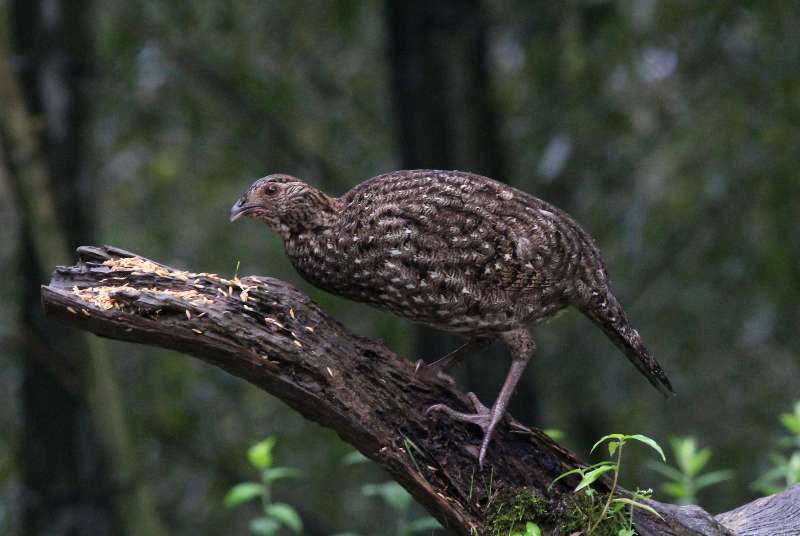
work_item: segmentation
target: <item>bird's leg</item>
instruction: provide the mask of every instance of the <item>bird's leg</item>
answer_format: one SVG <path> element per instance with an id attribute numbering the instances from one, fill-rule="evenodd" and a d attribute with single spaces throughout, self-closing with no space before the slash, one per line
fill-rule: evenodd
<path id="1" fill-rule="evenodd" d="M 441 358 L 431 363 L 425 363 L 422 359 L 416 362 L 415 374 L 430 380 L 434 380 L 464 358 L 470 352 L 485 346 L 489 344 L 494 339 L 487 337 L 473 337 L 461 346 L 447 354 Z"/>
<path id="2" fill-rule="evenodd" d="M 426 412 L 437 411 L 441 412 L 457 420 L 474 424 L 483 430 L 483 438 L 480 449 L 478 459 L 481 468 L 494 431 L 504 414 L 510 398 L 523 372 L 535 349 L 535 344 L 527 330 L 523 328 L 501 334 L 512 355 L 512 363 L 500 392 L 491 410 L 483 405 L 474 393 L 467 393 L 475 413 L 458 412 L 447 406 L 439 404 L 430 407 Z"/>

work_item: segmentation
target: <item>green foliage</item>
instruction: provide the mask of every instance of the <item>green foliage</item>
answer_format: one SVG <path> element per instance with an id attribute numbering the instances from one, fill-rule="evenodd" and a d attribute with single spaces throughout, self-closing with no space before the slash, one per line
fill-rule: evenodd
<path id="1" fill-rule="evenodd" d="M 788 453 L 774 453 L 769 457 L 773 466 L 753 484 L 754 488 L 760 492 L 768 495 L 780 492 L 800 482 L 800 400 L 794 404 L 793 413 L 785 413 L 780 415 L 779 420 L 790 434 L 779 439 L 779 447 L 789 451 Z"/>
<path id="2" fill-rule="evenodd" d="M 559 429 L 553 428 L 548 428 L 541 430 L 549 437 L 555 441 L 560 441 L 564 439 L 565 435 L 563 431 Z"/>
<path id="3" fill-rule="evenodd" d="M 546 500 L 533 490 L 524 490 L 508 499 L 496 501 L 487 515 L 487 528 L 491 536 L 515 536 L 519 535 L 526 536 L 530 534 L 537 534 L 538 526 L 535 522 L 545 516 L 547 512 L 547 505 Z M 530 530 L 529 525 L 536 528 Z"/>
<path id="4" fill-rule="evenodd" d="M 633 517 L 634 509 L 640 509 L 660 517 L 654 509 L 640 501 L 651 498 L 651 490 L 637 490 L 632 498 L 617 496 L 619 476 L 622 465 L 622 455 L 625 445 L 630 442 L 637 442 L 645 445 L 656 451 L 665 463 L 666 458 L 662 449 L 658 443 L 649 437 L 639 434 L 609 434 L 598 440 L 591 449 L 590 453 L 607 441 L 608 454 L 613 459 L 597 463 L 587 467 L 578 468 L 562 473 L 551 482 L 550 488 L 558 481 L 569 476 L 581 476 L 580 480 L 574 491 L 577 495 L 582 493 L 585 498 L 582 502 L 576 501 L 569 522 L 570 530 L 579 530 L 587 536 L 613 534 L 619 536 L 629 536 L 635 533 L 633 527 Z M 600 500 L 591 485 L 607 473 L 611 473 L 613 478 L 609 493 Z"/>
<path id="5" fill-rule="evenodd" d="M 396 536 L 409 536 L 427 530 L 441 529 L 439 522 L 430 516 L 426 516 L 411 520 L 409 518 L 411 507 L 413 503 L 413 499 L 409 493 L 395 481 L 385 481 L 387 482 L 366 484 L 361 487 L 362 496 L 371 497 L 377 497 L 396 514 Z M 366 457 L 354 450 L 343 458 L 342 463 L 346 465 L 351 465 L 370 461 Z M 414 452 L 420 455 L 425 454 L 412 441 L 404 436 L 404 444 L 415 465 Z M 354 533 L 340 533 L 333 536 L 359 536 Z"/>
<path id="6" fill-rule="evenodd" d="M 541 536 L 542 534 L 540 527 L 536 523 L 530 522 L 525 523 L 525 532 L 516 532 L 511 536 Z"/>
<path id="7" fill-rule="evenodd" d="M 662 490 L 676 502 L 680 504 L 698 504 L 697 493 L 703 489 L 730 479 L 734 476 L 731 470 L 722 470 L 702 473 L 712 456 L 712 450 L 707 447 L 699 449 L 694 437 L 670 437 L 670 443 L 677 467 L 673 467 L 664 463 L 649 461 L 648 466 L 669 480 L 661 486 Z"/>
<path id="8" fill-rule="evenodd" d="M 277 440 L 274 436 L 270 436 L 265 439 L 253 445 L 248 449 L 247 456 L 250 463 L 261 474 L 261 482 L 244 482 L 231 487 L 224 500 L 226 507 L 234 507 L 258 498 L 261 502 L 262 515 L 250 521 L 250 531 L 254 534 L 261 536 L 273 536 L 279 534 L 282 526 L 297 534 L 301 534 L 303 527 L 302 521 L 295 509 L 289 504 L 281 502 L 272 502 L 271 486 L 276 480 L 298 477 L 300 473 L 297 469 L 286 467 L 272 467 L 273 461 L 273 450 Z"/>

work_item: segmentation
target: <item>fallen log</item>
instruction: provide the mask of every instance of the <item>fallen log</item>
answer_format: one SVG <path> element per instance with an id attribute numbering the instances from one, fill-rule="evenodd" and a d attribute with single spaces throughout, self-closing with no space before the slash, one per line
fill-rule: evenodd
<path id="1" fill-rule="evenodd" d="M 224 278 L 215 274 L 177 270 L 114 247 L 79 247 L 77 265 L 56 268 L 50 284 L 42 287 L 42 301 L 48 316 L 104 337 L 162 347 L 189 354 L 245 380 L 279 398 L 307 418 L 336 431 L 341 438 L 380 465 L 453 534 L 464 535 L 492 534 L 512 513 L 522 521 L 537 521 L 547 532 L 571 530 L 580 534 L 581 521 L 572 491 L 576 480 L 566 478 L 549 487 L 555 477 L 584 463 L 539 430 L 528 428 L 507 417 L 492 443 L 483 472 L 478 469 L 474 456 L 480 439 L 477 429 L 440 415 L 426 415 L 425 409 L 438 402 L 468 411 L 469 400 L 445 379 L 431 382 L 416 376 L 413 364 L 389 350 L 381 342 L 352 334 L 301 291 L 282 281 L 267 277 Z M 764 508 L 744 506 L 715 518 L 698 507 L 682 507 L 649 501 L 661 518 L 642 511 L 636 514 L 635 527 L 639 535 L 716 536 L 735 534 L 800 534 L 796 489 L 774 497 Z M 765 523 L 758 512 L 771 511 L 770 523 Z M 609 489 L 607 479 L 596 486 L 600 493 Z M 774 527 L 764 532 L 750 530 L 755 526 Z M 793 532 L 775 532 L 775 524 Z"/>

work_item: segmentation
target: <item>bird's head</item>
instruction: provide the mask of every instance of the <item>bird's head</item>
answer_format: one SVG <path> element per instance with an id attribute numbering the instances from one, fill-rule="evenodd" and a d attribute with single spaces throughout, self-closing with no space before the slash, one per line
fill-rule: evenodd
<path id="1" fill-rule="evenodd" d="M 256 180 L 241 196 L 231 208 L 230 215 L 231 222 L 245 216 L 261 221 L 285 238 L 292 233 L 327 225 L 333 220 L 338 212 L 338 205 L 337 201 L 299 179 L 290 175 L 274 174 Z"/>

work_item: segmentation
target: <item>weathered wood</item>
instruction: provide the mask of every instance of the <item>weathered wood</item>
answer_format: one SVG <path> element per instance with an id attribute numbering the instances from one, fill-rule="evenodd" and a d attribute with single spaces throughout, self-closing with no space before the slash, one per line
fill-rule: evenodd
<path id="1" fill-rule="evenodd" d="M 730 511 L 716 516 L 717 521 L 733 530 L 737 536 L 795 536 L 800 535 L 800 485 L 796 485 L 785 492 L 767 497 L 761 498 Z"/>
<path id="2" fill-rule="evenodd" d="M 177 350 L 197 357 L 274 394 L 307 418 L 333 429 L 344 439 L 385 469 L 455 535 L 483 534 L 488 510 L 524 490 L 534 490 L 555 505 L 561 495 L 571 490 L 569 478 L 547 491 L 553 477 L 582 463 L 575 455 L 560 447 L 538 429 L 528 429 L 508 418 L 493 441 L 484 471 L 478 471 L 474 456 L 480 437 L 478 430 L 438 415 L 425 415 L 426 407 L 441 402 L 456 408 L 468 409 L 468 400 L 447 381 L 427 382 L 416 376 L 412 363 L 390 351 L 381 342 L 355 335 L 321 310 L 309 297 L 287 283 L 271 278 L 254 276 L 230 280 L 211 274 L 182 272 L 112 247 L 83 247 L 78 250 L 79 262 L 74 266 L 57 268 L 50 284 L 41 290 L 46 314 L 102 336 Z M 643 514 L 637 517 L 636 527 L 640 535 L 731 535 L 703 510 L 652 503 L 666 520 Z"/>

